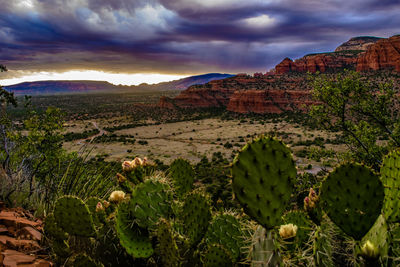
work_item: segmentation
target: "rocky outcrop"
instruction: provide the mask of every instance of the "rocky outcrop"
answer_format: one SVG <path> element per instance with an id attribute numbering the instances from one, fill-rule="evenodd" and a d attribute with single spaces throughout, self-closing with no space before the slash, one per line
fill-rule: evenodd
<path id="1" fill-rule="evenodd" d="M 357 61 L 357 56 L 361 51 L 343 51 L 339 52 L 325 53 L 317 54 L 313 54 L 307 55 L 302 58 L 293 61 L 287 57 L 280 63 L 275 67 L 276 74 L 282 74 L 292 72 L 306 73 L 309 72 L 314 73 L 318 71 L 323 72 L 332 71 L 330 72 L 346 69 L 353 69 Z"/>
<path id="2" fill-rule="evenodd" d="M 306 90 L 247 90 L 243 91 L 236 91 L 231 97 L 228 105 L 227 110 L 238 113 L 258 113 L 262 114 L 267 113 L 274 113 L 278 114 L 287 111 L 293 111 L 306 110 L 307 106 L 313 103 L 310 91 Z"/>
<path id="3" fill-rule="evenodd" d="M 364 71 L 375 70 L 390 69 L 395 71 L 400 72 L 400 35 L 396 35 L 387 39 L 382 39 L 377 42 L 369 47 L 365 54 L 359 57 L 357 61 L 357 71 Z"/>
<path id="4" fill-rule="evenodd" d="M 26 266 L 49 267 L 54 265 L 46 259 L 48 255 L 38 255 L 45 250 L 39 245 L 42 240 L 42 223 L 40 220 L 36 219 L 28 212 L 20 208 L 12 209 L 6 209 L 3 203 L 0 202 L 0 266 L 10 267 L 13 266 Z"/>
<path id="5" fill-rule="evenodd" d="M 346 51 L 352 50 L 355 51 L 366 51 L 370 45 L 374 44 L 375 43 L 382 38 L 370 36 L 362 36 L 358 37 L 355 37 L 350 39 L 349 41 L 345 42 L 335 49 L 335 52 Z"/>

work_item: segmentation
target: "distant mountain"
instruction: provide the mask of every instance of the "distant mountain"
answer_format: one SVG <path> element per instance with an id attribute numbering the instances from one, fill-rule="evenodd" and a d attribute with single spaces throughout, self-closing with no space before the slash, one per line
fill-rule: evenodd
<path id="1" fill-rule="evenodd" d="M 102 81 L 48 81 L 26 82 L 5 87 L 6 90 L 14 92 L 17 95 L 35 95 L 48 94 L 71 93 L 105 92 L 129 92 L 149 90 L 155 91 L 168 90 L 183 90 L 192 85 L 198 84 L 201 85 L 213 80 L 223 79 L 234 76 L 230 74 L 211 73 L 202 75 L 192 76 L 168 82 L 164 82 L 156 84 L 142 84 L 135 86 L 114 85 L 108 82 Z"/>

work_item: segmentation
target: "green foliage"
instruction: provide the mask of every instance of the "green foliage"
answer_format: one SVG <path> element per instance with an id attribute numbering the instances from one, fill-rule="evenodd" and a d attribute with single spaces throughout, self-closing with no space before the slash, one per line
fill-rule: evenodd
<path id="1" fill-rule="evenodd" d="M 395 150 L 388 155 L 384 158 L 383 163 L 381 167 L 381 180 L 384 186 L 385 197 L 382 210 L 383 214 L 388 222 L 400 222 L 400 179 L 399 181 L 400 173 L 400 150 Z"/>
<path id="2" fill-rule="evenodd" d="M 335 224 L 339 226 L 344 232 L 355 239 L 360 240 L 368 231 L 373 225 L 380 214 L 384 195 L 383 186 L 377 175 L 368 168 L 357 164 L 350 163 L 340 166 L 332 171 L 322 184 L 320 197 L 322 202 L 322 207 Z"/>
<path id="3" fill-rule="evenodd" d="M 56 220 L 53 213 L 51 213 L 47 215 L 44 222 L 44 232 L 46 236 L 47 237 L 52 239 L 61 240 L 65 240 L 68 238 L 68 234 L 60 227 L 57 225 Z"/>
<path id="4" fill-rule="evenodd" d="M 233 190 L 237 199 L 244 209 L 246 213 L 262 225 L 268 229 L 280 224 L 282 216 L 289 202 L 294 186 L 294 180 L 296 176 L 296 169 L 289 149 L 283 143 L 272 138 L 261 137 L 246 145 L 242 150 L 235 158 L 232 166 L 233 186 Z"/>
<path id="5" fill-rule="evenodd" d="M 386 257 L 388 254 L 389 245 L 388 226 L 385 219 L 383 215 L 380 215 L 372 227 L 368 232 L 362 239 L 360 244 L 365 244 L 368 240 L 377 247 L 378 250 L 381 257 Z"/>
<path id="6" fill-rule="evenodd" d="M 63 230 L 69 234 L 74 235 L 85 237 L 89 237 L 94 236 L 95 232 L 93 221 L 92 217 L 88 208 L 82 200 L 76 197 L 70 196 L 65 196 L 58 199 L 55 204 L 54 211 L 54 215 L 57 225 L 61 227 Z"/>
<path id="7" fill-rule="evenodd" d="M 115 226 L 120 243 L 125 249 L 127 253 L 136 258 L 147 258 L 151 256 L 154 252 L 149 236 L 147 229 L 140 227 L 133 223 L 134 217 L 128 203 L 121 203 L 118 207 L 116 214 L 115 221 L 116 222 Z"/>
<path id="8" fill-rule="evenodd" d="M 68 261 L 67 266 L 80 267 L 100 267 L 104 265 L 100 264 L 99 264 L 95 262 L 92 258 L 85 254 L 79 254 L 75 256 L 70 260 Z"/>
<path id="9" fill-rule="evenodd" d="M 341 130 L 345 141 L 351 147 L 352 156 L 358 161 L 362 161 L 378 168 L 382 156 L 388 151 L 388 147 L 376 142 L 381 137 L 388 136 L 391 140 L 389 148 L 393 145 L 400 146 L 399 123 L 400 119 L 398 110 L 399 98 L 392 83 L 387 81 L 375 84 L 364 79 L 359 73 L 352 71 L 347 71 L 330 78 L 325 75 L 320 75 L 312 78 L 313 82 L 313 91 L 314 99 L 320 103 L 313 106 L 310 114 L 315 120 L 317 124 L 329 130 Z"/>
<path id="10" fill-rule="evenodd" d="M 194 178 L 194 172 L 193 168 L 189 162 L 183 159 L 175 159 L 171 164 L 168 171 L 169 175 L 172 179 L 176 193 L 181 197 L 191 190 L 193 186 Z"/>

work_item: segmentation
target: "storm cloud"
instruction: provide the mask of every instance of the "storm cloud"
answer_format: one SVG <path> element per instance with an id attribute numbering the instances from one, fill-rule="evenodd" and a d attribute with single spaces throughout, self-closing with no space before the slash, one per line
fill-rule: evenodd
<path id="1" fill-rule="evenodd" d="M 111 0 L 0 0 L 0 63 L 8 66 L 10 70 L 37 71 L 62 71 L 76 69 L 84 69 L 131 73 L 142 72 L 153 72 L 171 74 L 188 74 L 212 72 L 265 72 L 281 61 L 286 56 L 297 58 L 308 53 L 330 51 L 353 36 L 374 36 L 387 37 L 400 33 L 400 1 L 382 0 L 325 0 L 191 0 Z M 11 72 L 7 75 L 15 75 Z"/>

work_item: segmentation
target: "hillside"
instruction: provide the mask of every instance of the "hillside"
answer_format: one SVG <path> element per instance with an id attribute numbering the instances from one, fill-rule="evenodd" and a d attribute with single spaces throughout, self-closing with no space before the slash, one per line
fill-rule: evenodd
<path id="1" fill-rule="evenodd" d="M 183 90 L 192 85 L 199 84 L 203 84 L 218 79 L 222 79 L 234 76 L 230 74 L 209 73 L 208 74 L 192 76 L 177 80 L 155 84 L 141 84 L 137 86 L 128 86 L 116 85 L 103 81 L 48 81 L 26 82 L 10 86 L 6 86 L 5 89 L 13 92 L 17 95 L 35 95 L 48 94 L 71 93 L 105 92 L 110 93 L 110 92 L 133 91 L 148 91 Z"/>

